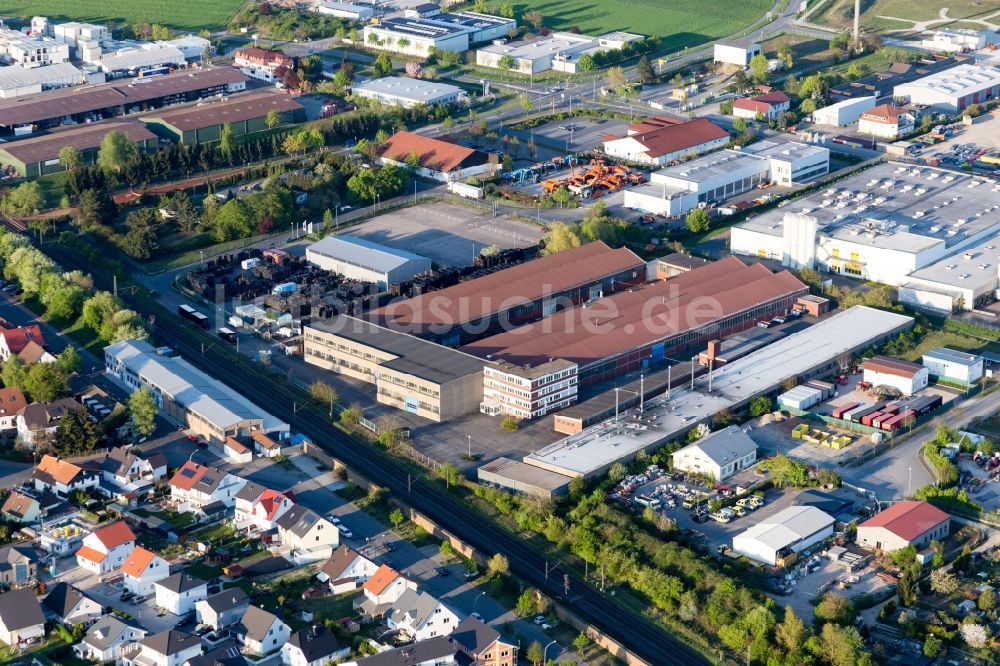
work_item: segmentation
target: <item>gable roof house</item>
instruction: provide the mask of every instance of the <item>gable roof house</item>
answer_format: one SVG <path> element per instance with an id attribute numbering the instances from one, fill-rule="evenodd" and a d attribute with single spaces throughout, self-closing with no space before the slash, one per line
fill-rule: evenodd
<path id="1" fill-rule="evenodd" d="M 219 643 L 212 645 L 208 651 L 185 662 L 183 666 L 250 666 L 250 664 L 242 654 L 239 646 L 233 639 L 225 639 Z"/>
<path id="2" fill-rule="evenodd" d="M 89 624 L 102 616 L 103 610 L 101 604 L 86 595 L 75 587 L 65 582 L 60 582 L 51 589 L 41 604 L 44 615 L 70 627 L 75 624 Z"/>
<path id="3" fill-rule="evenodd" d="M 753 465 L 756 460 L 757 445 L 739 426 L 731 426 L 713 433 L 673 453 L 672 460 L 674 469 L 691 473 L 706 474 L 719 481 Z"/>
<path id="4" fill-rule="evenodd" d="M 893 504 L 859 525 L 857 529 L 856 542 L 859 546 L 884 552 L 890 552 L 914 545 L 919 549 L 929 545 L 931 540 L 942 540 L 948 535 L 950 527 L 950 515 L 930 503 L 921 501 L 901 501 Z"/>
<path id="5" fill-rule="evenodd" d="M 282 454 L 282 449 L 281 442 L 268 436 L 263 432 L 258 430 L 253 432 L 251 436 L 255 453 L 263 457 L 272 458 Z"/>
<path id="6" fill-rule="evenodd" d="M 216 468 L 210 468 L 188 459 L 177 471 L 169 482 L 171 490 L 171 502 L 178 512 L 201 512 L 206 506 L 218 501 L 226 507 L 232 507 L 235 502 L 235 496 L 247 482 L 245 479 L 228 473 Z"/>
<path id="7" fill-rule="evenodd" d="M 221 446 L 222 456 L 232 463 L 244 464 L 252 461 L 252 450 L 235 438 L 229 435 L 223 442 Z"/>
<path id="8" fill-rule="evenodd" d="M 768 120 L 775 120 L 783 113 L 789 110 L 790 104 L 790 97 L 781 91 L 770 91 L 766 93 L 748 98 L 740 98 L 733 101 L 733 116 L 743 118 L 754 119 L 759 115 Z"/>
<path id="9" fill-rule="evenodd" d="M 34 341 L 29 341 L 17 356 L 27 365 L 32 365 L 36 363 L 55 363 L 58 359 L 46 350 L 38 343 Z"/>
<path id="10" fill-rule="evenodd" d="M 260 497 L 268 488 L 258 483 L 251 481 L 247 481 L 234 496 L 234 521 L 236 529 L 240 531 L 253 529 L 255 527 L 252 523 L 253 508 L 256 502 Z"/>
<path id="11" fill-rule="evenodd" d="M 705 153 L 726 146 L 731 139 L 728 132 L 703 117 L 688 121 L 657 123 L 649 128 L 646 123 L 633 125 L 625 136 L 608 136 L 603 139 L 604 152 L 611 157 L 617 157 L 632 162 L 657 166 L 662 166 L 684 158 Z"/>
<path id="12" fill-rule="evenodd" d="M 147 596 L 154 593 L 154 584 L 170 575 L 168 563 L 156 554 L 140 546 L 136 547 L 122 566 L 123 584 L 125 589 L 138 596 Z"/>
<path id="13" fill-rule="evenodd" d="M 0 431 L 16 430 L 17 426 L 17 415 L 27 404 L 24 394 L 18 388 L 0 388 Z"/>
<path id="14" fill-rule="evenodd" d="M 263 656 L 279 650 L 288 640 L 290 636 L 290 627 L 275 615 L 256 606 L 251 605 L 247 609 L 240 622 L 232 630 L 240 642 L 251 652 Z"/>
<path id="15" fill-rule="evenodd" d="M 429 137 L 405 131 L 398 131 L 379 148 L 380 161 L 384 164 L 402 165 L 411 153 L 415 153 L 419 160 L 418 174 L 442 182 L 456 181 L 491 171 L 497 166 L 491 163 L 489 155 L 481 151 L 461 145 L 451 141 Z"/>
<path id="16" fill-rule="evenodd" d="M 93 573 L 102 574 L 122 567 L 125 562 L 135 547 L 135 535 L 125 522 L 118 521 L 99 528 L 84 538 L 81 547 L 76 553 L 77 562 L 79 566 Z"/>
<path id="17" fill-rule="evenodd" d="M 322 565 L 317 577 L 323 582 L 327 582 L 333 595 L 353 590 L 373 576 L 378 569 L 378 565 L 345 544 L 341 544 L 334 551 L 330 558 Z"/>
<path id="18" fill-rule="evenodd" d="M 40 503 L 34 498 L 20 492 L 12 490 L 7 496 L 0 510 L 0 514 L 6 520 L 17 523 L 28 524 L 33 524 L 39 521 L 42 515 Z"/>
<path id="19" fill-rule="evenodd" d="M 390 607 L 385 614 L 385 623 L 390 629 L 402 631 L 409 637 L 417 641 L 425 640 L 437 636 L 448 635 L 458 624 L 458 615 L 428 593 L 407 589 Z"/>
<path id="20" fill-rule="evenodd" d="M 408 579 L 387 564 L 382 564 L 378 569 L 362 586 L 364 598 L 355 601 L 354 607 L 368 617 L 379 617 L 389 610 L 390 606 L 408 589 L 416 590 L 416 583 Z"/>
<path id="21" fill-rule="evenodd" d="M 149 636 L 139 643 L 139 651 L 131 656 L 126 662 L 127 666 L 180 666 L 189 660 L 202 654 L 202 643 L 199 637 L 174 629 L 169 629 L 160 633 Z"/>
<path id="22" fill-rule="evenodd" d="M 179 572 L 154 583 L 156 606 L 178 616 L 183 616 L 194 611 L 196 602 L 206 599 L 208 595 L 207 588 L 207 582 L 184 572 Z"/>
<path id="23" fill-rule="evenodd" d="M 34 486 L 37 491 L 50 491 L 60 496 L 64 497 L 76 490 L 85 490 L 96 487 L 99 481 L 99 476 L 94 470 L 82 467 L 65 460 L 61 460 L 53 456 L 45 454 L 36 466 L 32 475 Z"/>
<path id="24" fill-rule="evenodd" d="M 238 623 L 244 615 L 249 605 L 249 599 L 245 592 L 239 587 L 226 589 L 195 603 L 196 618 L 199 624 L 205 624 L 216 630 Z"/>
<path id="25" fill-rule="evenodd" d="M 474 617 L 469 616 L 455 627 L 450 636 L 460 651 L 470 662 L 470 666 L 516 666 L 518 645 L 504 640 L 499 632 Z"/>
<path id="26" fill-rule="evenodd" d="M 17 646 L 23 643 L 39 639 L 44 636 L 44 626 L 45 622 L 39 602 L 30 588 L 21 588 L 0 595 L 0 641 L 11 647 Z"/>
<path id="27" fill-rule="evenodd" d="M 342 666 L 441 666 L 460 663 L 470 666 L 477 666 L 481 663 L 485 666 L 488 662 L 472 662 L 464 661 L 460 662 L 455 658 L 458 653 L 456 642 L 449 636 L 439 636 L 434 638 L 414 643 L 355 660 L 343 662 Z"/>
<path id="28" fill-rule="evenodd" d="M 13 545 L 0 548 L 0 584 L 8 588 L 17 587 L 29 584 L 35 581 L 37 573 L 37 555 L 32 547 L 21 545 Z"/>
<path id="29" fill-rule="evenodd" d="M 335 525 L 316 513 L 298 504 L 294 504 L 275 520 L 282 548 L 290 551 L 296 564 L 322 560 L 331 556 L 333 550 L 339 543 L 339 532 Z"/>
<path id="30" fill-rule="evenodd" d="M 30 449 L 34 447 L 35 439 L 43 432 L 54 436 L 60 420 L 65 414 L 81 406 L 70 398 L 62 398 L 49 403 L 34 403 L 26 405 L 17 413 L 16 422 L 17 436 L 26 447 Z"/>
<path id="31" fill-rule="evenodd" d="M 351 650 L 350 645 L 341 646 L 338 640 L 325 625 L 313 625 L 293 633 L 288 641 L 281 648 L 282 661 L 285 666 L 322 666 L 347 657 Z"/>
<path id="32" fill-rule="evenodd" d="M 41 330 L 38 325 L 29 325 L 20 327 L 0 330 L 0 361 L 5 362 L 13 355 L 19 355 L 31 342 L 44 348 L 44 338 Z"/>
<path id="33" fill-rule="evenodd" d="M 105 615 L 91 626 L 81 641 L 72 647 L 78 658 L 101 662 L 115 661 L 129 657 L 140 648 L 138 641 L 144 640 L 147 633 L 145 629 L 128 624 L 113 615 Z"/>
<path id="34" fill-rule="evenodd" d="M 152 484 L 166 476 L 167 466 L 165 457 L 161 452 L 156 452 L 144 457 L 136 454 L 125 447 L 117 447 L 108 452 L 101 464 L 103 479 L 125 492 L 135 492 L 141 489 L 151 488 Z"/>

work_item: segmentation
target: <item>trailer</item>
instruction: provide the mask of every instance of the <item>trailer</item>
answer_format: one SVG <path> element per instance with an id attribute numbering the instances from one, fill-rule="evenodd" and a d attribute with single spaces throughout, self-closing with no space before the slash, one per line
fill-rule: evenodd
<path id="1" fill-rule="evenodd" d="M 241 262 L 241 268 L 244 270 L 251 270 L 256 267 L 261 263 L 261 259 L 258 257 L 251 258 L 245 259 Z"/>
<path id="2" fill-rule="evenodd" d="M 205 315 L 199 312 L 190 306 L 181 303 L 178 307 L 177 313 L 183 318 L 206 330 L 209 328 L 209 318 Z"/>
<path id="3" fill-rule="evenodd" d="M 835 409 L 832 413 L 833 418 L 843 419 L 845 414 L 859 407 L 859 403 L 855 402 L 852 402 Z"/>
<path id="4" fill-rule="evenodd" d="M 478 200 L 483 198 L 484 194 L 483 188 L 466 183 L 456 181 L 448 183 L 448 188 L 450 192 L 459 196 L 466 198 Z"/>
<path id="5" fill-rule="evenodd" d="M 227 327 L 223 327 L 218 329 L 217 333 L 218 337 L 231 344 L 236 344 L 237 340 L 237 336 L 236 332 L 231 329 Z"/>

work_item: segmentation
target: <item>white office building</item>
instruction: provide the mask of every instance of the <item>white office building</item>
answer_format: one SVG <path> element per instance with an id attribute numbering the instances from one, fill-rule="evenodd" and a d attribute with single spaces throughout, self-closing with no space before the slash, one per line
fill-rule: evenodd
<path id="1" fill-rule="evenodd" d="M 440 13 L 430 18 L 415 18 L 395 17 L 382 20 L 376 24 L 366 25 L 363 30 L 364 45 L 368 48 L 415 56 L 428 56 L 432 49 L 464 52 L 472 45 L 506 37 L 508 28 L 516 28 L 516 20 L 473 12 Z"/>
<path id="2" fill-rule="evenodd" d="M 942 347 L 925 353 L 922 358 L 922 363 L 928 369 L 929 374 L 948 382 L 956 382 L 967 385 L 971 385 L 980 379 L 984 373 L 984 360 L 981 356 Z"/>
<path id="3" fill-rule="evenodd" d="M 62 41 L 43 36 L 30 36 L 18 31 L 4 28 L 0 28 L 0 53 L 10 64 L 26 69 L 44 67 L 49 65 L 68 62 L 69 58 L 69 46 Z"/>
<path id="4" fill-rule="evenodd" d="M 950 53 L 952 52 L 973 51 L 985 48 L 987 41 L 987 31 L 977 31 L 966 29 L 943 29 L 934 31 L 930 39 L 922 39 L 921 46 L 925 49 L 933 51 Z"/>
<path id="5" fill-rule="evenodd" d="M 352 279 L 379 284 L 383 288 L 408 280 L 417 275 L 431 270 L 431 260 L 416 254 L 377 244 L 355 236 L 341 235 L 339 236 L 328 236 L 307 247 L 306 252 L 307 261 L 323 269 L 338 273 Z"/>
<path id="6" fill-rule="evenodd" d="M 738 426 L 733 425 L 709 435 L 677 451 L 672 454 L 672 468 L 686 473 L 706 475 L 717 481 L 721 481 L 740 471 L 749 468 L 756 462 L 757 444 Z"/>
<path id="7" fill-rule="evenodd" d="M 525 74 L 533 74 L 553 69 L 575 71 L 579 55 L 585 52 L 596 50 L 599 46 L 598 38 L 573 33 L 559 32 L 537 40 L 495 44 L 478 49 L 476 53 L 476 61 L 479 66 L 499 68 L 502 60 L 508 57 L 514 62 L 511 70 Z"/>
<path id="8" fill-rule="evenodd" d="M 898 85 L 894 88 L 893 97 L 899 101 L 927 106 L 931 112 L 953 115 L 957 114 L 970 105 L 984 103 L 1000 96 L 1000 67 L 989 65 L 962 64 L 910 82 Z"/>
<path id="9" fill-rule="evenodd" d="M 857 122 L 863 114 L 876 106 L 876 96 L 868 96 L 848 99 L 816 110 L 812 113 L 812 120 L 815 124 L 836 127 L 843 127 Z"/>
<path id="10" fill-rule="evenodd" d="M 779 560 L 791 554 L 800 552 L 832 535 L 834 530 L 835 518 L 813 506 L 790 506 L 763 520 L 733 538 L 733 550 L 747 557 L 771 566 L 777 565 Z"/>
<path id="11" fill-rule="evenodd" d="M 451 104 L 467 98 L 464 90 L 460 87 L 435 81 L 406 77 L 383 77 L 369 80 L 353 86 L 352 93 L 357 96 L 378 101 L 383 104 L 400 106 L 408 108 L 421 104 L 429 105 L 436 104 Z"/>

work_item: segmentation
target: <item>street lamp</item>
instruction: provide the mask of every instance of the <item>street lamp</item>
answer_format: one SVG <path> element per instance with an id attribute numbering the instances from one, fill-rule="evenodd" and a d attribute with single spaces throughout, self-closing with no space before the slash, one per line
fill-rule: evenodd
<path id="1" fill-rule="evenodd" d="M 554 640 L 545 646 L 545 647 L 543 651 L 543 664 L 547 664 L 547 651 L 552 645 L 558 643 L 556 642 L 558 641 Z"/>
<path id="2" fill-rule="evenodd" d="M 467 434 L 468 442 L 468 456 L 470 460 L 472 458 L 471 439 L 471 435 Z"/>
<path id="3" fill-rule="evenodd" d="M 476 611 L 477 604 L 479 600 L 482 596 L 486 595 L 486 592 L 480 592 L 474 600 L 473 607 L 473 611 L 471 612 L 475 613 Z"/>

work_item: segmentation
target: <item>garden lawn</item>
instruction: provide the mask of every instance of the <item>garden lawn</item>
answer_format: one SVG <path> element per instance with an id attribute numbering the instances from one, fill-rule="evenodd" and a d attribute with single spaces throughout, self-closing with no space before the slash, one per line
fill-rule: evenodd
<path id="1" fill-rule="evenodd" d="M 663 38 L 665 50 L 677 50 L 701 44 L 739 32 L 763 16 L 774 4 L 769 0 L 743 0 L 736 2 L 729 0 L 634 0 L 627 2 L 580 0 L 544 0 L 540 2 L 515 2 L 515 14 L 520 15 L 526 11 L 538 11 L 544 16 L 544 26 L 554 30 L 567 30 L 576 26 L 581 32 L 594 36 L 618 30 Z"/>
<path id="2" fill-rule="evenodd" d="M 998 9 L 997 4 L 980 0 L 922 0 L 918 2 L 911 0 L 872 0 L 862 4 L 861 24 L 864 29 L 877 31 L 907 29 L 914 25 L 909 21 L 929 21 L 938 19 L 941 8 L 948 8 L 947 17 L 955 20 L 974 17 L 994 12 Z M 833 0 L 827 6 L 811 18 L 816 23 L 844 29 L 851 28 L 854 0 Z M 889 17 L 902 19 L 906 21 L 895 21 L 880 17 Z M 931 27 L 940 28 L 946 25 L 942 23 Z M 976 29 L 984 29 L 981 25 Z"/>
<path id="3" fill-rule="evenodd" d="M 58 21 L 75 20 L 103 24 L 110 22 L 126 25 L 138 23 L 156 23 L 180 30 L 197 31 L 205 30 L 216 31 L 223 27 L 242 4 L 241 0 L 105 0 L 99 3 L 88 0 L 10 0 L 5 2 L 2 11 L 5 16 L 17 16 L 28 18 L 39 15 Z"/>

